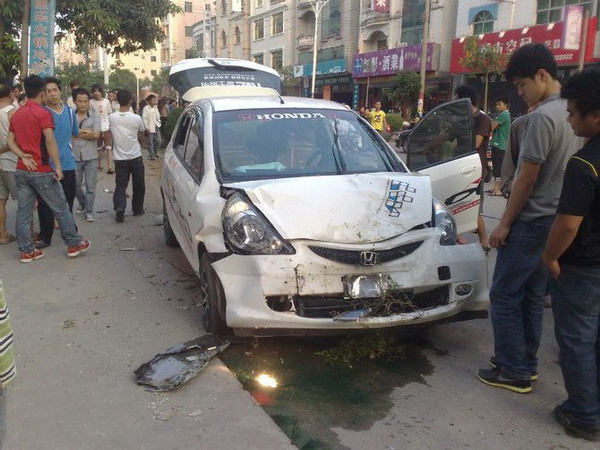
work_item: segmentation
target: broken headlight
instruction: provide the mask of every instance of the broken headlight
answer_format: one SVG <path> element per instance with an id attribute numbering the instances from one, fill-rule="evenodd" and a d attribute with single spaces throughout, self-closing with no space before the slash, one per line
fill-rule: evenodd
<path id="1" fill-rule="evenodd" d="M 457 235 L 456 224 L 454 219 L 448 210 L 445 205 L 444 205 L 436 199 L 433 199 L 433 225 L 443 233 L 440 239 L 440 245 L 456 245 Z"/>
<path id="2" fill-rule="evenodd" d="M 225 239 L 234 253 L 247 254 L 265 254 L 269 255 L 286 254 L 292 254 L 296 253 L 291 245 L 285 241 L 268 221 L 250 201 L 246 200 L 242 194 L 236 193 L 227 200 L 222 216 Z"/>

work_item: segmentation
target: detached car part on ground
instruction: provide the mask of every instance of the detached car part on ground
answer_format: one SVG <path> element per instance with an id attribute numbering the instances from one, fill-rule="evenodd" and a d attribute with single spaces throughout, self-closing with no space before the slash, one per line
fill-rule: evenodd
<path id="1" fill-rule="evenodd" d="M 275 91 L 206 87 L 193 90 L 197 99 L 186 109 L 167 148 L 161 186 L 164 203 L 166 244 L 179 245 L 200 279 L 202 297 L 206 304 L 203 323 L 208 332 L 224 333 L 232 329 L 239 335 L 312 334 L 429 323 L 452 318 L 487 316 L 488 301 L 486 257 L 478 244 L 456 245 L 457 234 L 475 229 L 478 202 L 479 158 L 473 151 L 468 102 L 455 102 L 433 115 L 433 121 L 423 120 L 413 133 L 416 143 L 408 153 L 408 162 L 437 177 L 432 184 L 428 176 L 410 172 L 378 134 L 362 119 L 335 102 L 281 97 Z"/>

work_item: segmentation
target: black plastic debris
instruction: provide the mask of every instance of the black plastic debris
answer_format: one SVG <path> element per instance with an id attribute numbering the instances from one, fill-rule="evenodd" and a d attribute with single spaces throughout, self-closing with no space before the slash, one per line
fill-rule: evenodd
<path id="1" fill-rule="evenodd" d="M 167 391 L 177 388 L 197 375 L 206 367 L 210 360 L 219 354 L 229 346 L 230 340 L 222 336 L 208 334 L 201 337 L 170 348 L 164 352 L 157 355 L 150 361 L 142 365 L 134 371 L 137 383 L 145 386 L 152 391 Z"/>

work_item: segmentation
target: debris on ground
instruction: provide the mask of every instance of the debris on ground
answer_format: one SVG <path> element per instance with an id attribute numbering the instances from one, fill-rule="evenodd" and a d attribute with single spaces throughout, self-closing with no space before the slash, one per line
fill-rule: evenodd
<path id="1" fill-rule="evenodd" d="M 134 371 L 137 383 L 145 386 L 152 391 L 167 391 L 177 388 L 199 374 L 208 364 L 210 360 L 227 348 L 231 341 L 225 337 L 211 334 L 207 334 L 198 338 L 170 348 L 164 352 L 157 355 L 150 361 L 142 365 Z"/>
<path id="2" fill-rule="evenodd" d="M 128 247 L 124 248 L 121 248 L 120 251 L 134 251 L 137 249 L 134 247 Z"/>
<path id="3" fill-rule="evenodd" d="M 64 321 L 62 327 L 64 329 L 72 328 L 75 324 L 75 319 L 68 319 Z"/>

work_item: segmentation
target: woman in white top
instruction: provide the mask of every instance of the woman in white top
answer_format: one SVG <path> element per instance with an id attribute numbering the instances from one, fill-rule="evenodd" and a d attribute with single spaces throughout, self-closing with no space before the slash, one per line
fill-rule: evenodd
<path id="1" fill-rule="evenodd" d="M 90 110 L 100 117 L 101 125 L 101 135 L 98 141 L 98 150 L 99 162 L 98 171 L 102 171 L 102 160 L 103 154 L 106 154 L 107 170 L 107 174 L 114 174 L 113 166 L 112 147 L 105 144 L 104 134 L 109 132 L 109 122 L 108 117 L 112 112 L 112 107 L 110 101 L 104 97 L 103 87 L 95 83 L 92 87 L 92 94 L 93 98 L 90 101 Z"/>

